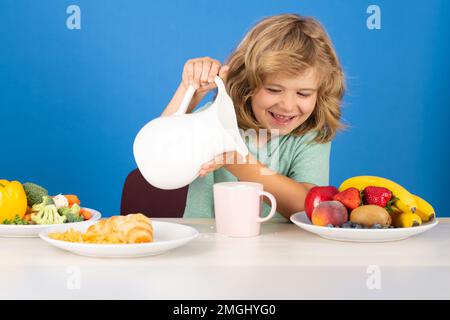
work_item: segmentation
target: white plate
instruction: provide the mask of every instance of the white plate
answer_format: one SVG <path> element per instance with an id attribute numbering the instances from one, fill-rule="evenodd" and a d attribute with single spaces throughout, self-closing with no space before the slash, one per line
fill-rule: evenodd
<path id="1" fill-rule="evenodd" d="M 48 233 L 59 232 L 64 232 L 71 228 L 81 232 L 86 232 L 89 226 L 96 222 L 91 222 L 82 226 L 76 226 L 60 225 L 41 231 L 39 235 L 42 239 L 52 245 L 79 255 L 95 257 L 110 258 L 122 258 L 141 257 L 155 255 L 163 253 L 167 251 L 183 245 L 196 238 L 199 234 L 197 230 L 189 226 L 173 223 L 156 221 L 152 221 L 154 232 L 154 241 L 149 243 L 129 244 L 100 244 L 78 243 L 56 240 L 48 237 Z"/>
<path id="2" fill-rule="evenodd" d="M 318 235 L 323 238 L 332 240 L 358 242 L 382 242 L 403 240 L 407 238 L 424 232 L 434 227 L 438 224 L 438 220 L 434 219 L 433 221 L 424 223 L 420 226 L 408 228 L 375 229 L 357 229 L 335 228 L 316 226 L 311 223 L 304 211 L 302 211 L 291 216 L 290 220 L 299 227 L 305 230 Z"/>
<path id="3" fill-rule="evenodd" d="M 45 229 L 50 227 L 63 225 L 71 227 L 77 226 L 81 226 L 100 219 L 102 214 L 96 210 L 88 208 L 83 208 L 92 211 L 92 216 L 90 220 L 79 222 L 60 224 L 38 225 L 10 225 L 0 224 L 0 237 L 28 237 L 26 238 L 33 237 L 39 237 L 39 232 Z"/>

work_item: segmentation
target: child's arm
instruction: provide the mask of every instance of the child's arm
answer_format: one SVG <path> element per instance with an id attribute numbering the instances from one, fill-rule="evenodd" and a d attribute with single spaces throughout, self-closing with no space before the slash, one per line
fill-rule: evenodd
<path id="1" fill-rule="evenodd" d="M 178 109 L 187 91 L 187 87 L 185 87 L 183 83 L 180 83 L 180 84 L 171 100 L 164 110 L 161 116 L 169 116 L 175 113 Z M 186 111 L 186 113 L 192 113 L 193 110 L 201 100 L 194 94 L 194 95 Z"/>
<path id="2" fill-rule="evenodd" d="M 235 161 L 231 164 L 225 164 L 224 167 L 231 173 L 241 181 L 250 181 L 263 184 L 265 191 L 272 193 L 277 200 L 277 211 L 289 220 L 290 216 L 295 213 L 304 210 L 304 201 L 308 191 L 315 185 L 307 183 L 301 183 L 295 180 L 279 174 L 273 171 L 263 164 L 258 161 L 250 154 L 247 157 L 247 162 L 243 163 Z M 270 204 L 265 198 L 263 199 Z M 234 153 L 236 158 L 236 153 Z"/>
<path id="3" fill-rule="evenodd" d="M 214 80 L 214 77 L 218 74 L 224 81 L 228 70 L 228 66 L 221 66 L 220 62 L 207 57 L 204 58 L 200 58 L 188 60 L 185 64 L 183 69 L 182 80 L 177 90 L 169 103 L 166 107 L 161 116 L 169 116 L 175 113 L 178 109 L 185 95 L 189 85 L 193 85 L 196 91 L 187 109 L 186 113 L 191 113 L 208 92 L 216 87 Z"/>

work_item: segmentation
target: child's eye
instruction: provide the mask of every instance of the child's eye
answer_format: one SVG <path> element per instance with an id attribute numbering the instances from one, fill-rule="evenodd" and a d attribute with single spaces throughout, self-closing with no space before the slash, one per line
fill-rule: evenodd
<path id="1" fill-rule="evenodd" d="M 307 93 L 298 92 L 299 95 L 303 97 L 309 97 L 310 95 L 311 94 Z"/>
<path id="2" fill-rule="evenodd" d="M 276 93 L 280 93 L 281 91 L 281 90 L 270 88 L 266 88 L 266 90 L 270 91 L 268 92 Z"/>

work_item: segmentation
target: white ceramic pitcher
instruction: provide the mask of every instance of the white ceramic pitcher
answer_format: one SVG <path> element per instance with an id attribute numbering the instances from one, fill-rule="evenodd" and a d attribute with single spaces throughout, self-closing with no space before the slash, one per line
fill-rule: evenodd
<path id="1" fill-rule="evenodd" d="M 145 125 L 136 136 L 133 147 L 135 160 L 140 171 L 146 180 L 155 187 L 162 189 L 176 189 L 187 185 L 196 179 L 203 164 L 213 159 L 217 155 L 225 152 L 236 151 L 242 156 L 248 155 L 248 150 L 239 132 L 233 102 L 227 93 L 223 81 L 217 75 L 214 80 L 218 88 L 218 93 L 216 99 L 207 109 L 191 114 L 185 114 L 189 104 L 195 92 L 194 86 L 189 87 L 177 112 L 170 116 L 156 118 Z"/>

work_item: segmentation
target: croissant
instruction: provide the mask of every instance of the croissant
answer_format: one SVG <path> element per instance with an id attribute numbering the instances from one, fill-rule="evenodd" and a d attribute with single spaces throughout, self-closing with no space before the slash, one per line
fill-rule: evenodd
<path id="1" fill-rule="evenodd" d="M 135 214 L 131 214 L 124 216 L 115 216 L 102 220 L 91 226 L 87 229 L 86 236 L 91 238 L 100 239 L 101 242 L 112 243 L 128 243 L 126 244 L 152 242 L 153 240 L 153 227 L 150 219 L 141 213 L 137 213 Z"/>

